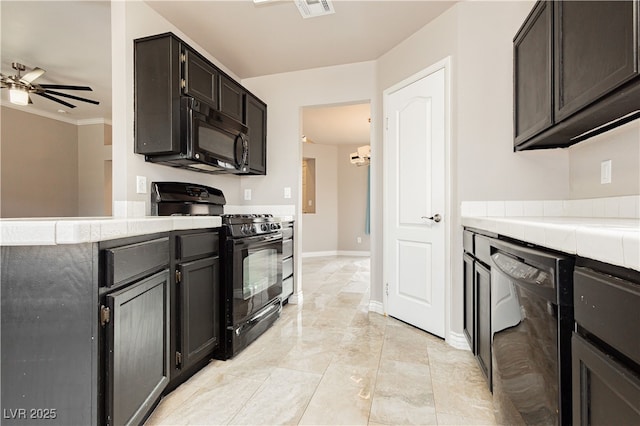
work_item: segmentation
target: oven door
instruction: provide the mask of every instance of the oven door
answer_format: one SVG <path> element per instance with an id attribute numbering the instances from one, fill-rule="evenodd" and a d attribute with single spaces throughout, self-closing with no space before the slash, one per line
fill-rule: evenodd
<path id="1" fill-rule="evenodd" d="M 238 324 L 268 304 L 282 294 L 282 234 L 278 232 L 264 236 L 260 236 L 237 239 L 233 241 L 232 306 L 233 318 L 233 324 Z"/>

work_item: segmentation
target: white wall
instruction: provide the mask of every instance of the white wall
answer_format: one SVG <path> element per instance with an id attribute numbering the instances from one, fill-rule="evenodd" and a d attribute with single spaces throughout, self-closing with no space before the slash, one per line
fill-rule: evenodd
<path id="1" fill-rule="evenodd" d="M 303 158 L 315 158 L 316 182 L 316 212 L 311 214 L 303 214 L 299 216 L 304 237 L 302 241 L 302 253 L 336 252 L 338 248 L 338 225 L 341 218 L 338 212 L 338 194 L 339 188 L 337 158 L 338 151 L 337 146 L 305 143 L 303 147 Z"/>
<path id="2" fill-rule="evenodd" d="M 367 193 L 367 183 L 368 167 L 351 164 L 350 159 L 350 154 L 356 151 L 361 144 L 354 145 L 338 145 L 337 149 L 338 195 L 338 251 L 345 252 L 368 252 L 370 248 L 370 235 L 365 234 Z M 359 237 L 361 242 L 357 243 Z"/>
<path id="3" fill-rule="evenodd" d="M 1 110 L 0 181 L 0 217 L 58 217 L 78 215 L 78 131 L 76 125 L 31 113 L 26 110 L 2 106 Z"/>
<path id="4" fill-rule="evenodd" d="M 203 184 L 221 189 L 224 193 L 228 204 L 240 204 L 240 179 L 235 176 L 212 175 L 184 170 L 145 162 L 143 156 L 134 153 L 134 88 L 133 39 L 166 32 L 172 32 L 189 44 L 235 79 L 238 78 L 212 56 L 208 54 L 194 42 L 152 9 L 146 3 L 140 1 L 112 2 L 112 43 L 113 115 L 113 185 L 114 215 L 130 215 L 149 214 L 150 194 L 136 194 L 136 176 L 145 176 L 149 186 L 152 181 L 183 181 Z"/>
<path id="5" fill-rule="evenodd" d="M 575 199 L 632 195 L 640 195 L 640 119 L 575 145 L 568 149 L 570 160 L 570 198 Z M 603 160 L 612 160 L 612 178 L 610 184 L 600 184 L 600 165 Z"/>
<path id="6" fill-rule="evenodd" d="M 111 125 L 102 123 L 96 124 L 82 124 L 77 127 L 78 135 L 78 208 L 77 215 L 86 217 L 91 216 L 111 216 L 111 186 L 105 175 L 105 168 L 110 170 L 111 152 Z M 108 199 L 104 194 L 108 190 Z"/>

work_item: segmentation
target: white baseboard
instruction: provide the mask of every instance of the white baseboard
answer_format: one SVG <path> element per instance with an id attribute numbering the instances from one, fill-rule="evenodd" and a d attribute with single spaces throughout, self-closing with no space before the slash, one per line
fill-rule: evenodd
<path id="1" fill-rule="evenodd" d="M 344 256 L 363 257 L 370 257 L 370 252 L 368 251 L 338 251 L 337 254 L 339 256 Z"/>
<path id="2" fill-rule="evenodd" d="M 303 292 L 301 291 L 297 293 L 294 292 L 292 295 L 290 295 L 288 299 L 288 303 L 294 305 L 302 305 L 303 303 Z"/>
<path id="3" fill-rule="evenodd" d="M 369 305 L 369 311 L 372 312 L 379 313 L 377 314 L 385 315 L 384 307 L 382 302 L 377 301 L 373 300 L 370 300 Z"/>
<path id="4" fill-rule="evenodd" d="M 371 256 L 369 251 L 319 251 L 317 252 L 303 252 L 302 255 L 303 258 L 319 257 L 344 256 L 367 257 Z"/>
<path id="5" fill-rule="evenodd" d="M 464 334 L 452 332 L 450 331 L 446 339 L 446 343 L 453 347 L 457 349 L 466 350 L 471 350 Z"/>

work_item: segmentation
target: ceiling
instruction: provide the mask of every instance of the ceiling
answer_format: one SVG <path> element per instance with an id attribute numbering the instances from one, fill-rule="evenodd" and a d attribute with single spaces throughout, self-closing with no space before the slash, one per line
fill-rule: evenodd
<path id="1" fill-rule="evenodd" d="M 111 120 L 111 42 L 110 3 L 106 1 L 13 1 L 1 0 L 1 72 L 5 75 L 16 75 L 10 64 L 16 62 L 26 65 L 28 71 L 36 66 L 47 71 L 33 83 L 44 84 L 86 85 L 92 88 L 92 92 L 58 90 L 66 93 L 99 101 L 98 106 L 87 103 L 66 99 L 77 107 L 72 109 L 39 96 L 31 95 L 32 105 L 16 108 L 48 114 L 58 118 L 73 121 L 93 119 Z M 8 105 L 8 90 L 2 89 L 1 97 L 3 105 Z"/>
<path id="2" fill-rule="evenodd" d="M 172 23 L 242 79 L 251 77 L 313 68 L 375 60 L 449 8 L 455 2 L 418 0 L 408 1 L 389 1 L 333 0 L 334 14 L 313 18 L 303 19 L 293 1 L 273 1 L 257 4 L 249 0 L 223 1 L 148 1 L 147 4 Z"/>
<path id="3" fill-rule="evenodd" d="M 145 2 L 242 79 L 263 75 L 372 60 L 376 59 L 449 8 L 455 1 L 333 0 L 335 14 L 315 18 L 303 19 L 293 1 L 270 1 L 259 5 L 249 0 L 222 1 L 218 0 L 179 1 L 163 0 Z M 94 92 L 78 92 L 74 94 L 100 101 L 99 106 L 73 101 L 77 108 L 70 109 L 44 98 L 32 96 L 33 105 L 24 107 L 71 120 L 111 119 L 111 36 L 110 5 L 109 1 L 19 1 L 1 0 L 1 73 L 12 75 L 11 62 L 17 61 L 31 68 L 37 66 L 47 71 L 36 83 L 87 85 L 93 87 Z M 356 133 L 350 131 L 336 139 L 345 140 L 353 138 Z M 8 90 L 2 90 L 3 105 L 8 104 Z M 317 134 L 318 142 L 337 138 Z M 336 115 L 348 120 L 348 115 L 344 109 Z M 327 129 L 327 117 L 316 120 L 326 123 L 321 128 Z M 321 108 L 314 108 L 308 113 L 322 113 Z"/>
<path id="4" fill-rule="evenodd" d="M 308 142 L 319 144 L 336 145 L 357 145 L 361 146 L 370 144 L 370 103 L 359 104 L 313 107 L 307 107 L 303 108 L 303 134 L 307 139 Z"/>

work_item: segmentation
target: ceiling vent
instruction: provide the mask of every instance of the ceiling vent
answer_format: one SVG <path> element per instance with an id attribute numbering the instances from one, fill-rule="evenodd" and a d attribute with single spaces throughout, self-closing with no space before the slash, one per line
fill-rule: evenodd
<path id="1" fill-rule="evenodd" d="M 295 0 L 295 3 L 299 10 L 303 18 L 309 18 L 321 16 L 336 13 L 330 0 Z"/>

